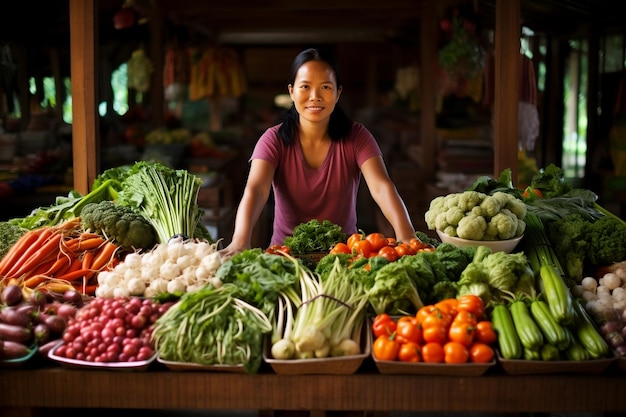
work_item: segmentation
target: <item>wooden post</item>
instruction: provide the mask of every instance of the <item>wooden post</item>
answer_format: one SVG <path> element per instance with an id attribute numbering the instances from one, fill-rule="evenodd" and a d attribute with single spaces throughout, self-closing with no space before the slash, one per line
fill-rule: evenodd
<path id="1" fill-rule="evenodd" d="M 506 168 L 511 168 L 513 181 L 516 182 L 518 169 L 518 116 L 520 57 L 520 0 L 496 0 L 495 46 L 495 60 L 494 123 L 494 177 L 496 177 Z"/>
<path id="2" fill-rule="evenodd" d="M 435 11 L 435 6 L 430 2 L 426 2 L 420 21 L 420 91 L 421 95 L 420 126 L 420 140 L 422 149 L 421 164 L 422 175 L 425 181 L 432 181 L 435 177 L 435 165 L 437 149 L 436 124 L 436 117 L 435 110 L 436 96 L 435 67 L 433 63 L 437 61 L 437 17 Z"/>
<path id="3" fill-rule="evenodd" d="M 71 64 L 72 105 L 73 119 L 72 137 L 73 151 L 74 190 L 84 194 L 88 193 L 99 171 L 99 163 L 96 152 L 99 147 L 99 139 L 98 130 L 99 122 L 96 99 L 97 83 L 97 70 L 96 63 L 97 35 L 96 2 L 79 0 L 70 0 L 69 6 L 70 14 L 70 42 L 72 59 Z"/>

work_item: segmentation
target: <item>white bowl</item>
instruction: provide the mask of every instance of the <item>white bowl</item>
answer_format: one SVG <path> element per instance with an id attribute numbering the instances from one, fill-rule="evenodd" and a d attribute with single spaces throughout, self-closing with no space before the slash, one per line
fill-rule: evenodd
<path id="1" fill-rule="evenodd" d="M 507 240 L 483 241 L 469 240 L 450 236 L 438 230 L 436 231 L 442 242 L 449 243 L 459 246 L 485 246 L 490 248 L 494 252 L 502 252 L 511 253 L 516 247 L 523 237 L 523 236 Z"/>

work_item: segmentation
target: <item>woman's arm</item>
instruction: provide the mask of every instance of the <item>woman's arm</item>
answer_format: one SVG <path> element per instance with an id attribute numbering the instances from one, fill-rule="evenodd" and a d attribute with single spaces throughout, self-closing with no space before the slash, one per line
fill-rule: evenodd
<path id="1" fill-rule="evenodd" d="M 252 160 L 250 170 L 242 198 L 238 207 L 235 222 L 234 232 L 231 243 L 227 247 L 220 251 L 223 256 L 228 257 L 234 255 L 242 250 L 250 248 L 252 232 L 268 199 L 271 185 L 275 169 L 269 162 L 259 159 Z"/>
<path id="2" fill-rule="evenodd" d="M 361 166 L 361 170 L 371 194 L 374 200 L 377 204 L 386 218 L 394 229 L 396 240 L 408 243 L 411 239 L 415 237 L 415 230 L 406 207 L 395 186 L 389 176 L 383 160 L 381 156 L 376 156 L 365 161 Z"/>

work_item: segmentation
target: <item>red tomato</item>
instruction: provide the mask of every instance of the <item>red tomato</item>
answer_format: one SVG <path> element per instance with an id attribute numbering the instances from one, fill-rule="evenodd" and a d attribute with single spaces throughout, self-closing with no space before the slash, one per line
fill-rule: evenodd
<path id="1" fill-rule="evenodd" d="M 340 242 L 333 247 L 329 253 L 332 254 L 350 254 L 351 252 L 347 244 Z"/>
<path id="2" fill-rule="evenodd" d="M 478 363 L 487 363 L 492 361 L 494 357 L 494 349 L 487 344 L 477 342 L 469 347 L 469 358 L 471 362 Z"/>
<path id="3" fill-rule="evenodd" d="M 422 339 L 422 331 L 416 320 L 415 316 L 403 316 L 397 321 L 396 328 L 396 340 L 400 343 L 414 342 L 415 343 L 421 343 Z"/>
<path id="4" fill-rule="evenodd" d="M 451 341 L 446 343 L 443 347 L 444 353 L 444 363 L 466 363 L 469 358 L 469 351 L 466 346 L 457 342 Z"/>
<path id="5" fill-rule="evenodd" d="M 423 346 L 421 352 L 423 361 L 429 363 L 439 363 L 444 362 L 445 352 L 444 354 L 443 346 L 439 343 L 430 342 L 432 343 L 427 343 Z"/>
<path id="6" fill-rule="evenodd" d="M 460 322 L 453 322 L 450 327 L 448 333 L 448 340 L 460 343 L 468 348 L 474 341 L 475 327 L 468 323 Z"/>
<path id="7" fill-rule="evenodd" d="M 371 244 L 366 240 L 365 239 L 354 242 L 350 249 L 357 254 L 366 257 L 370 257 L 372 251 L 371 246 Z"/>
<path id="8" fill-rule="evenodd" d="M 374 252 L 378 251 L 383 247 L 387 245 L 387 240 L 385 236 L 381 233 L 375 232 L 377 233 L 371 233 L 366 236 L 365 239 L 370 242 L 371 247 L 371 251 Z"/>
<path id="9" fill-rule="evenodd" d="M 399 258 L 397 253 L 393 247 L 386 245 L 388 246 L 383 246 L 378 252 L 378 256 L 382 256 L 389 260 L 391 262 L 393 262 L 399 259 Z"/>
<path id="10" fill-rule="evenodd" d="M 484 313 L 484 303 L 481 297 L 473 294 L 464 294 L 466 295 L 459 296 L 458 299 L 457 311 L 466 311 L 474 314 L 478 321 L 481 319 Z"/>
<path id="11" fill-rule="evenodd" d="M 481 321 L 476 324 L 475 329 L 476 327 L 475 338 L 477 342 L 479 342 L 490 345 L 497 341 L 497 335 L 492 325 L 492 321 Z"/>

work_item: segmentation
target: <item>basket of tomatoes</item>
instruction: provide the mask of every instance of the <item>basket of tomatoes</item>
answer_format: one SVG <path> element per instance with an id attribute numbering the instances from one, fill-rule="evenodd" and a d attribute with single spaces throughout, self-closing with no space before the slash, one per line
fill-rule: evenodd
<path id="1" fill-rule="evenodd" d="M 373 336 L 372 357 L 380 373 L 387 374 L 415 374 L 469 376 L 481 376 L 496 363 L 495 346 L 497 335 L 484 312 L 484 303 L 480 297 L 470 294 L 466 294 L 455 298 L 445 299 L 433 304 L 424 306 L 413 315 L 391 316 L 385 313 L 379 314 L 372 319 L 371 328 Z"/>

